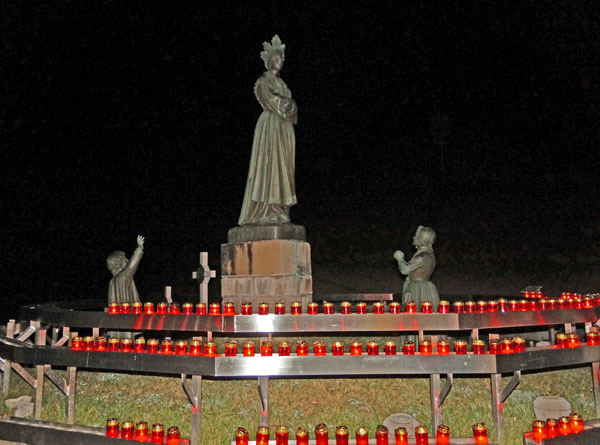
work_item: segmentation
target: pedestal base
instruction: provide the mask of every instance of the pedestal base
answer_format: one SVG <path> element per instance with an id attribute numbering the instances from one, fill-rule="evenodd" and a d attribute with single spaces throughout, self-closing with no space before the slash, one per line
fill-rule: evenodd
<path id="1" fill-rule="evenodd" d="M 306 241 L 306 232 L 303 226 L 288 223 L 290 224 L 256 225 L 248 225 L 240 226 L 230 229 L 228 233 L 228 243 L 239 243 L 252 241 L 271 240 L 293 240 Z"/>

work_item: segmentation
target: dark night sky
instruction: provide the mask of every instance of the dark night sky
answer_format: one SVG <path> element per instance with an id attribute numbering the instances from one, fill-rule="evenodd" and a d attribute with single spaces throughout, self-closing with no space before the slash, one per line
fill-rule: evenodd
<path id="1" fill-rule="evenodd" d="M 341 230 L 362 215 L 367 220 L 376 212 L 414 213 L 441 226 L 440 213 L 433 210 L 439 202 L 461 203 L 469 217 L 540 219 L 529 210 L 532 201 L 553 208 L 576 205 L 583 214 L 600 217 L 596 204 L 600 106 L 600 46 L 598 2 L 480 2 L 469 8 L 457 2 L 439 2 L 435 7 L 414 2 L 215 2 L 152 3 L 143 1 L 61 2 L 4 2 L 0 6 L 0 142 L 2 150 L 2 196 L 0 200 L 4 298 L 38 300 L 103 295 L 109 277 L 104 264 L 105 255 L 116 248 L 132 251 L 136 233 L 146 234 L 145 289 L 149 293 L 193 267 L 197 250 L 210 250 L 213 266 L 218 266 L 218 245 L 226 240 L 226 230 L 235 225 L 242 199 L 254 126 L 260 110 L 251 89 L 263 69 L 259 54 L 262 43 L 278 33 L 288 48 L 282 77 L 289 85 L 300 109 L 297 137 L 297 192 L 300 203 L 292 218 L 314 232 L 335 219 Z M 450 134 L 442 152 L 432 139 L 431 120 L 435 116 L 447 116 Z M 569 227 L 554 227 L 551 237 L 569 234 Z M 503 208 L 498 198 L 514 204 Z"/>

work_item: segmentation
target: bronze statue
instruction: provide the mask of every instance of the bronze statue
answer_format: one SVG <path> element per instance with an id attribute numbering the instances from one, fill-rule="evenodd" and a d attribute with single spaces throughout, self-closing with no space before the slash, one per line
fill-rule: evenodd
<path id="1" fill-rule="evenodd" d="M 260 54 L 267 70 L 256 82 L 254 88 L 255 95 L 263 110 L 256 125 L 245 193 L 241 213 L 238 221 L 239 225 L 263 224 L 285 224 L 290 222 L 290 207 L 297 203 L 294 178 L 295 166 L 295 137 L 293 125 L 297 123 L 297 107 L 286 84 L 279 76 L 284 60 L 285 46 L 276 34 L 270 43 L 263 42 L 264 51 Z"/>
<path id="2" fill-rule="evenodd" d="M 129 303 L 140 302 L 139 296 L 133 278 L 143 255 L 144 237 L 138 234 L 137 241 L 137 247 L 129 261 L 123 251 L 116 251 L 110 254 L 107 258 L 107 266 L 113 276 L 109 284 L 108 295 L 108 300 L 109 304 L 113 302 L 122 303 Z"/>
<path id="3" fill-rule="evenodd" d="M 435 268 L 436 261 L 432 246 L 435 241 L 436 237 L 435 231 L 429 227 L 419 226 L 413 238 L 413 245 L 417 248 L 417 252 L 413 256 L 409 262 L 405 261 L 403 252 L 399 250 L 394 253 L 394 259 L 397 260 L 399 269 L 402 274 L 407 276 L 403 289 L 402 299 L 404 304 L 413 300 L 419 308 L 422 302 L 427 301 L 431 302 L 434 311 L 437 311 L 439 303 L 439 295 L 436 286 L 429 280 Z"/>

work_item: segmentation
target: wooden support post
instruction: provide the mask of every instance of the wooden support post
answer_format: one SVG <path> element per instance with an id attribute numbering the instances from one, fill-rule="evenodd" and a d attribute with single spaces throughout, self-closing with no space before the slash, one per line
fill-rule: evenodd
<path id="1" fill-rule="evenodd" d="M 595 402 L 596 412 L 596 417 L 599 418 L 600 416 L 600 362 L 592 362 L 592 369 L 593 385 Z"/>
<path id="2" fill-rule="evenodd" d="M 10 384 L 11 371 L 12 367 L 11 361 L 5 359 L 4 363 L 4 367 L 3 384 L 2 392 L 4 399 L 8 395 Z M 9 338 L 14 338 L 15 326 L 15 319 L 10 319 L 7 325 L 7 331 L 6 336 Z"/>
<path id="3" fill-rule="evenodd" d="M 36 420 L 40 420 L 41 416 L 43 397 L 43 387 L 45 370 L 45 366 L 42 364 L 36 366 L 36 387 L 34 411 L 34 417 Z M 39 329 L 40 327 L 39 322 L 34 322 L 37 323 L 36 330 L 36 345 L 45 346 L 46 342 L 46 330 Z"/>
<path id="4" fill-rule="evenodd" d="M 197 375 L 192 375 L 192 386 L 189 385 L 185 374 L 181 374 L 181 379 L 182 387 L 191 404 L 191 436 L 190 441 L 191 445 L 199 445 L 200 443 L 201 410 L 201 389 L 202 377 Z"/>
<path id="5" fill-rule="evenodd" d="M 66 407 L 65 405 L 67 422 L 69 424 L 74 424 L 75 408 L 76 385 L 77 371 L 77 367 L 68 367 L 66 371 Z"/>

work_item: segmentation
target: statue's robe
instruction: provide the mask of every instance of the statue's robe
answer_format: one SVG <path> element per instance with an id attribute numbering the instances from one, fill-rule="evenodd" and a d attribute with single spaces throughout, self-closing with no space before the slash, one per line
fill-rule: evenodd
<path id="1" fill-rule="evenodd" d="M 436 266 L 436 259 L 432 248 L 420 248 L 413 256 L 409 262 L 403 262 L 399 263 L 400 272 L 404 274 L 408 275 L 403 287 L 402 301 L 405 304 L 411 301 L 415 302 L 419 308 L 424 301 L 432 302 L 433 310 L 437 312 L 440 299 L 436 286 L 429 280 Z"/>
<path id="2" fill-rule="evenodd" d="M 108 295 L 108 300 L 109 304 L 113 302 L 122 303 L 126 302 L 131 304 L 135 302 L 141 302 L 138 293 L 133 277 L 138 267 L 143 254 L 142 248 L 138 247 L 135 251 L 127 265 L 116 275 L 111 280 L 109 284 Z"/>

